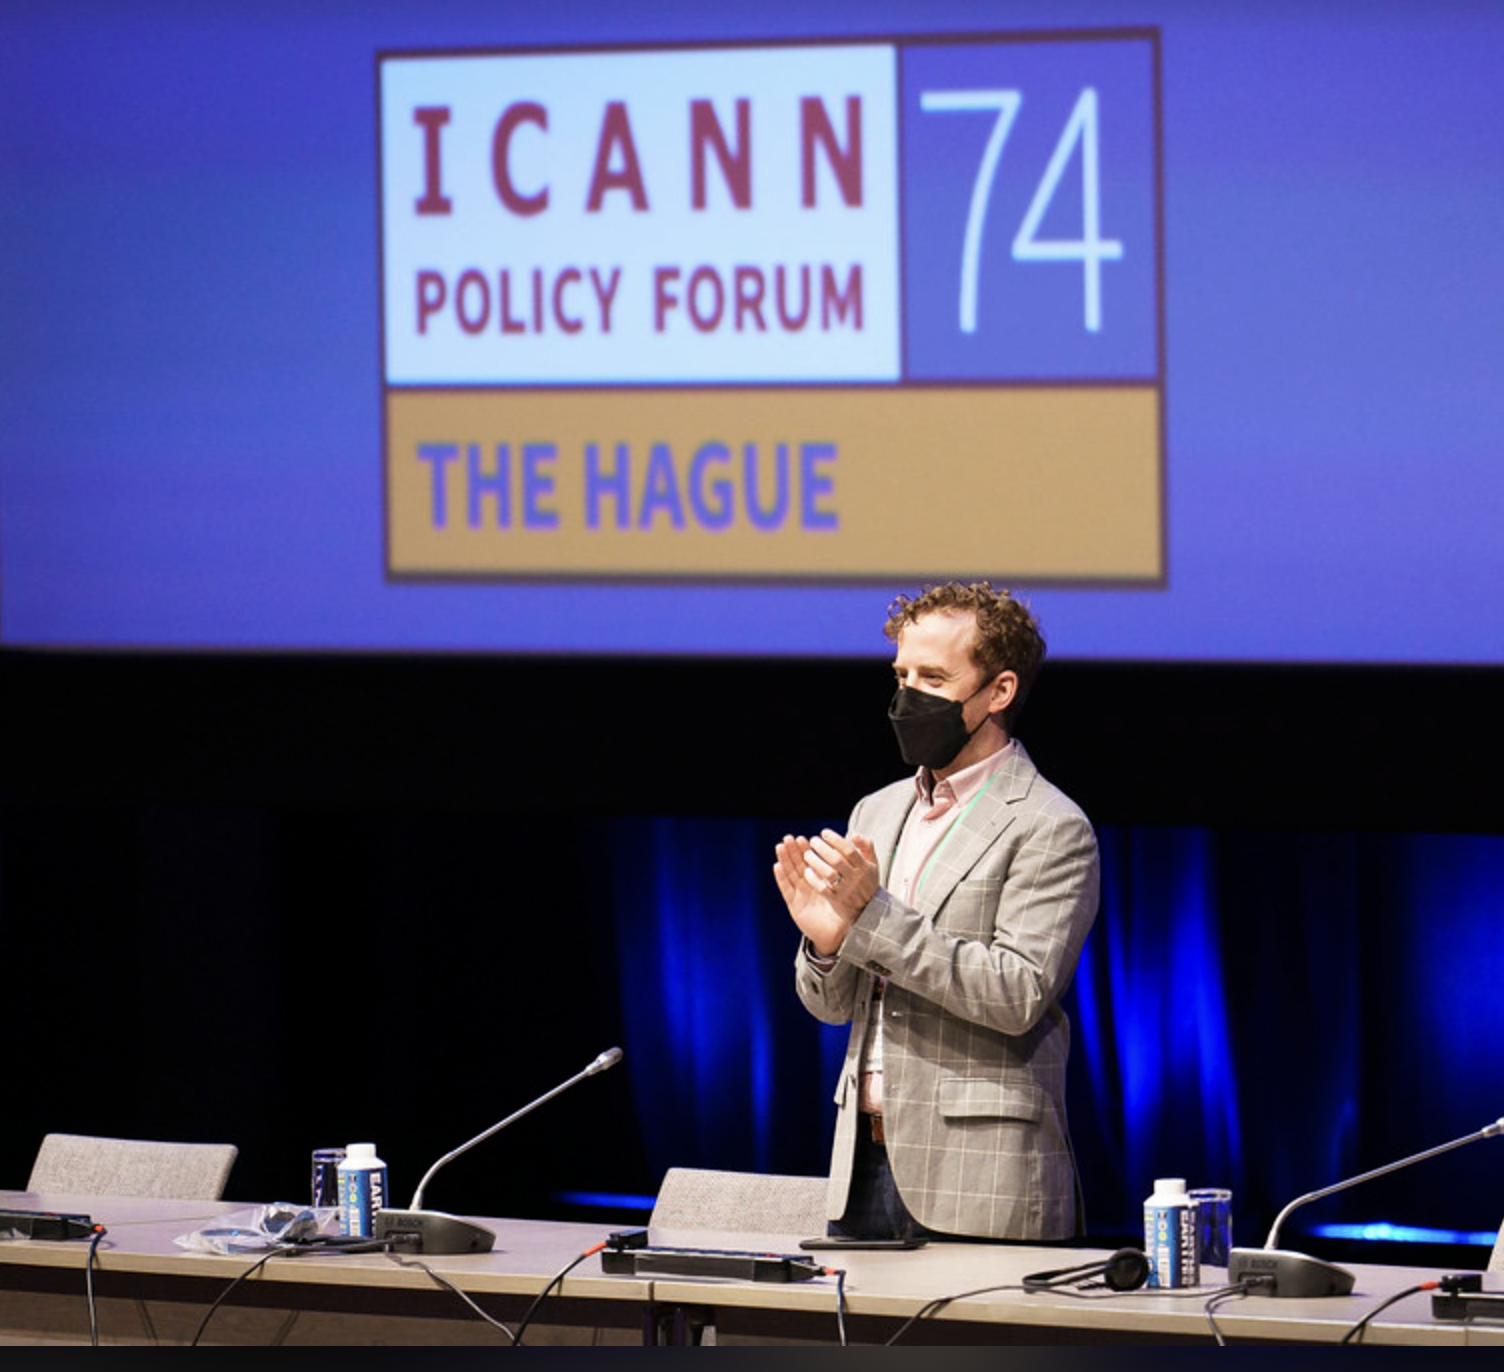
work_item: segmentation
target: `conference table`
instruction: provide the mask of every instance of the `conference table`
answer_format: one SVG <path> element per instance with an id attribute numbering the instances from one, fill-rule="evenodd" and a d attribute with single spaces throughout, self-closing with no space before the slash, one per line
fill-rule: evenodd
<path id="1" fill-rule="evenodd" d="M 838 1344 L 877 1345 L 896 1337 L 898 1346 L 1024 1344 L 1337 1344 L 1361 1319 L 1399 1291 L 1445 1274 L 1429 1269 L 1349 1263 L 1357 1282 L 1350 1296 L 1307 1299 L 1235 1296 L 1215 1302 L 1221 1272 L 1209 1269 L 1203 1287 L 1177 1292 L 1070 1287 L 1036 1291 L 1020 1290 L 1025 1275 L 1105 1260 L 1107 1250 L 938 1242 L 913 1251 L 855 1251 L 815 1255 L 844 1274 L 791 1282 L 659 1273 L 618 1275 L 604 1271 L 600 1255 L 579 1256 L 632 1224 L 470 1217 L 497 1235 L 492 1252 L 451 1256 L 317 1251 L 270 1258 L 245 1278 L 262 1253 L 208 1253 L 184 1247 L 183 1236 L 245 1218 L 249 1203 L 57 1195 L 0 1190 L 0 1208 L 84 1214 L 106 1227 L 90 1274 L 87 1239 L 0 1241 L 0 1343 L 86 1343 L 91 1340 L 90 1280 L 100 1344 L 325 1345 L 507 1345 L 524 1317 L 523 1345 Z M 1429 1293 L 1415 1293 L 1386 1307 L 1362 1331 L 1367 1345 L 1504 1346 L 1504 1321 L 1435 1319 Z M 798 1255 L 798 1235 L 652 1230 L 653 1249 Z"/>

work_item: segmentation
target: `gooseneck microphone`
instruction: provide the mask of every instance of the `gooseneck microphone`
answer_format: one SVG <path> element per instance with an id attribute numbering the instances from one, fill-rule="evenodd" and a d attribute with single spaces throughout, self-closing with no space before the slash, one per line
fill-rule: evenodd
<path id="1" fill-rule="evenodd" d="M 1303 1297 L 1350 1294 L 1354 1286 L 1354 1275 L 1342 1268 L 1307 1255 L 1278 1248 L 1280 1229 L 1290 1214 L 1300 1206 L 1477 1141 L 1504 1134 L 1504 1117 L 1473 1133 L 1295 1198 L 1278 1213 L 1262 1249 L 1234 1248 L 1229 1254 L 1229 1281 L 1234 1284 L 1250 1278 L 1259 1282 L 1257 1294 L 1285 1297 Z"/>
<path id="2" fill-rule="evenodd" d="M 619 1047 L 613 1047 L 600 1054 L 583 1070 L 530 1103 L 442 1157 L 431 1166 L 418 1185 L 409 1208 L 414 1211 L 421 1209 L 426 1187 L 440 1168 L 582 1080 L 606 1070 L 621 1060 L 623 1053 Z"/>
<path id="3" fill-rule="evenodd" d="M 445 1165 L 579 1082 L 604 1071 L 621 1061 L 623 1054 L 621 1047 L 613 1047 L 600 1054 L 584 1069 L 544 1094 L 438 1159 L 423 1176 L 407 1210 L 385 1209 L 377 1211 L 374 1220 L 375 1238 L 388 1240 L 405 1251 L 432 1254 L 451 1254 L 489 1251 L 494 1246 L 494 1231 L 453 1215 L 422 1209 L 425 1190 L 436 1173 Z"/>

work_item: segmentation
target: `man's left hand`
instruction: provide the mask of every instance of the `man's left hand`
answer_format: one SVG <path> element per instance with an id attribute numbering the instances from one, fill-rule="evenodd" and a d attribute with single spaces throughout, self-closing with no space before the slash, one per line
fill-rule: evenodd
<path id="1" fill-rule="evenodd" d="M 870 839 L 858 834 L 844 836 L 828 828 L 810 840 L 804 853 L 806 876 L 812 886 L 819 890 L 848 924 L 853 922 L 877 892 L 879 884 L 875 851 Z"/>

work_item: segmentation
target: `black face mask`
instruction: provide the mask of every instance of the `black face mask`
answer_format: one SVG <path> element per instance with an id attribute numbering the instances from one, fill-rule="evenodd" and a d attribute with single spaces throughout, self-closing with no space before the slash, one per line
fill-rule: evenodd
<path id="1" fill-rule="evenodd" d="M 889 708 L 888 716 L 896 734 L 902 758 L 906 764 L 934 769 L 948 766 L 986 721 L 987 715 L 969 732 L 964 723 L 963 706 L 993 683 L 987 682 L 963 702 L 902 686 L 898 687 Z"/>

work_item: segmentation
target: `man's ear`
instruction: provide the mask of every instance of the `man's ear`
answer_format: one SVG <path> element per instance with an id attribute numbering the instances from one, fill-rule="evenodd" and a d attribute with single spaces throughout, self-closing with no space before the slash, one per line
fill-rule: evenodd
<path id="1" fill-rule="evenodd" d="M 1019 683 L 1017 674 L 1010 670 L 1002 671 L 995 679 L 988 705 L 989 713 L 996 714 L 1006 709 L 1017 697 Z"/>

